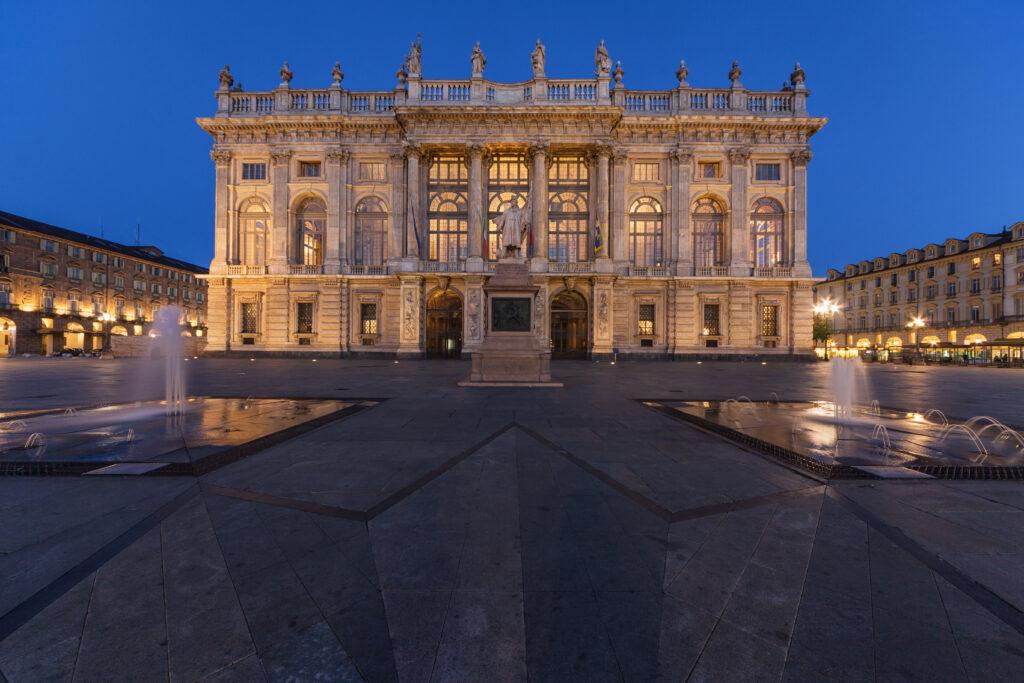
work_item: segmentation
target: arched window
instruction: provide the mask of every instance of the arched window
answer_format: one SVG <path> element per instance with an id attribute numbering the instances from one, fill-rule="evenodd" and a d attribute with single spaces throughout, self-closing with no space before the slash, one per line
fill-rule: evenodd
<path id="1" fill-rule="evenodd" d="M 637 266 L 661 266 L 663 262 L 663 214 L 661 204 L 652 197 L 640 197 L 630 206 L 629 219 L 630 258 L 632 263 Z"/>
<path id="2" fill-rule="evenodd" d="M 586 196 L 579 192 L 563 192 L 552 195 L 549 204 L 549 259 L 558 262 L 567 262 L 586 261 L 588 257 L 587 242 L 587 225 L 589 218 Z"/>
<path id="3" fill-rule="evenodd" d="M 465 158 L 461 156 L 438 156 L 430 160 L 427 181 L 428 203 L 428 258 L 433 261 L 448 262 L 457 262 L 465 260 L 468 254 L 468 169 Z M 417 234 L 423 228 L 417 227 Z"/>
<path id="4" fill-rule="evenodd" d="M 302 201 L 296 213 L 296 241 L 298 249 L 297 258 L 302 265 L 323 265 L 323 244 L 326 221 L 326 210 L 322 201 L 318 198 L 309 198 Z"/>
<path id="5" fill-rule="evenodd" d="M 725 212 L 721 204 L 717 200 L 707 197 L 698 200 L 694 206 L 692 217 L 693 221 L 694 247 L 693 253 L 695 266 L 701 267 L 723 266 L 724 236 L 723 228 L 725 216 Z"/>
<path id="6" fill-rule="evenodd" d="M 768 268 L 784 264 L 784 213 L 781 205 L 773 199 L 765 197 L 757 200 L 753 207 L 750 219 L 750 227 L 752 236 L 754 261 L 755 266 L 759 268 Z"/>
<path id="7" fill-rule="evenodd" d="M 386 231 L 387 211 L 382 201 L 375 197 L 368 197 L 361 200 L 357 205 L 355 211 L 354 246 L 354 264 L 377 266 L 382 265 L 384 261 L 384 248 Z"/>
<path id="8" fill-rule="evenodd" d="M 265 204 L 257 199 L 249 199 L 242 206 L 239 212 L 239 239 L 237 249 L 237 256 L 243 264 L 254 265 L 264 265 L 267 261 L 267 251 L 270 232 L 269 228 L 271 216 Z"/>

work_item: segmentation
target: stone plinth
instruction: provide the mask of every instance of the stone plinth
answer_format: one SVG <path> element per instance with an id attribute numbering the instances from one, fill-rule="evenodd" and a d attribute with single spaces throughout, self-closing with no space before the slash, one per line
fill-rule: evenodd
<path id="1" fill-rule="evenodd" d="M 498 263 L 495 273 L 484 286 L 486 320 L 484 341 L 471 355 L 472 362 L 470 379 L 459 382 L 459 386 L 562 387 L 561 383 L 550 381 L 550 350 L 541 343 L 534 331 L 534 322 L 537 316 L 536 299 L 539 288 L 532 283 L 529 266 L 521 259 L 506 259 Z"/>

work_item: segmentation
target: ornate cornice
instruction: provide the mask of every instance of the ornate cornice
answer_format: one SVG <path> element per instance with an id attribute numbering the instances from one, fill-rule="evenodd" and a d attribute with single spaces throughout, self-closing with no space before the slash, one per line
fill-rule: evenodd
<path id="1" fill-rule="evenodd" d="M 215 148 L 210 151 L 210 158 L 214 161 L 216 166 L 225 166 L 229 164 L 233 154 L 228 150 Z"/>

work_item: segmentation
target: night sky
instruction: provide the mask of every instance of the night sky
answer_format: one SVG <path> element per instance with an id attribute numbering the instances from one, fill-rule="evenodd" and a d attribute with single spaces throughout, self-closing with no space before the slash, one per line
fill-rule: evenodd
<path id="1" fill-rule="evenodd" d="M 341 61 L 347 89 L 392 89 L 395 72 L 416 32 L 422 32 L 425 78 L 468 78 L 471 46 L 479 39 L 488 59 L 486 77 L 502 82 L 530 78 L 529 53 L 538 36 L 546 44 L 549 77 L 583 77 L 593 72 L 593 47 L 604 37 L 613 60 L 622 60 L 627 88 L 672 89 L 679 58 L 686 58 L 694 87 L 725 87 L 731 60 L 739 59 L 746 88 L 777 89 L 798 59 L 806 70 L 810 113 L 831 119 L 814 139 L 809 191 L 809 255 L 817 276 L 829 267 L 978 231 L 995 231 L 1024 218 L 1024 86 L 1024 2 L 673 2 L 669 3 L 527 2 L 261 2 L 41 2 L 0 0 L 0 209 L 95 234 L 131 244 L 140 222 L 142 243 L 158 244 L 169 254 L 207 266 L 212 255 L 214 186 L 209 137 L 194 124 L 194 117 L 214 114 L 218 71 L 226 62 L 248 91 L 274 88 L 284 59 L 294 71 L 293 87 L 327 87 L 333 62 Z"/>

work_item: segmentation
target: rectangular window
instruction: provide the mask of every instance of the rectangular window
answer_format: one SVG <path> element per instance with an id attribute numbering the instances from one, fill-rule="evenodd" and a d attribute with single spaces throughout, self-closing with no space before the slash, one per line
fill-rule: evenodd
<path id="1" fill-rule="evenodd" d="M 956 263 L 954 262 L 950 262 L 947 266 L 947 274 L 951 275 L 956 273 Z"/>
<path id="2" fill-rule="evenodd" d="M 946 319 L 947 323 L 955 323 L 957 317 L 956 313 L 956 309 L 951 308 L 946 310 Z"/>
<path id="3" fill-rule="evenodd" d="M 0 230 L 0 240 L 9 244 L 14 244 L 16 241 L 16 233 L 11 230 L 2 229 L 4 230 Z"/>
<path id="4" fill-rule="evenodd" d="M 296 319 L 297 325 L 296 332 L 300 334 L 309 334 L 313 333 L 313 302 L 301 302 L 296 304 Z"/>
<path id="5" fill-rule="evenodd" d="M 4 308 L 10 306 L 10 298 L 11 288 L 10 284 L 4 282 L 0 282 L 0 308 Z"/>
<path id="6" fill-rule="evenodd" d="M 54 295 L 53 290 L 43 290 L 42 297 L 43 306 L 43 310 L 48 312 L 54 310 Z"/>
<path id="7" fill-rule="evenodd" d="M 99 252 L 93 252 L 92 258 L 93 262 L 101 264 L 105 264 L 107 262 L 107 258 L 106 254 Z"/>
<path id="8" fill-rule="evenodd" d="M 121 257 L 112 257 L 112 266 L 117 269 L 123 268 L 124 264 L 124 259 Z"/>
<path id="9" fill-rule="evenodd" d="M 72 258 L 82 258 L 84 253 L 83 248 L 71 245 L 67 245 L 67 255 Z"/>
<path id="10" fill-rule="evenodd" d="M 929 266 L 927 269 L 927 278 L 932 279 L 930 278 L 934 278 L 935 273 L 935 269 L 934 266 Z"/>
<path id="11" fill-rule="evenodd" d="M 205 296 L 203 292 L 199 291 L 201 292 L 197 292 L 196 298 L 198 302 L 202 302 L 205 300 Z"/>
<path id="12" fill-rule="evenodd" d="M 996 292 L 1001 291 L 1002 287 L 1002 276 L 997 274 L 992 276 L 991 285 L 992 291 Z"/>
<path id="13" fill-rule="evenodd" d="M 46 239 L 40 239 L 40 249 L 46 252 L 53 253 L 57 253 L 58 249 L 58 244 L 54 241 Z"/>
<path id="14" fill-rule="evenodd" d="M 304 162 L 299 162 L 299 176 L 306 178 L 320 178 L 320 162 Z"/>
<path id="15" fill-rule="evenodd" d="M 705 179 L 713 179 L 721 177 L 721 162 L 701 162 L 699 165 L 699 177 Z"/>
<path id="16" fill-rule="evenodd" d="M 773 304 L 771 305 L 763 305 L 761 308 L 761 337 L 778 337 L 778 306 Z"/>
<path id="17" fill-rule="evenodd" d="M 703 311 L 703 325 L 702 334 L 705 336 L 720 336 L 720 304 L 704 304 Z"/>
<path id="18" fill-rule="evenodd" d="M 981 289 L 981 278 L 972 278 L 970 282 L 970 291 L 972 294 L 976 294 L 980 293 Z"/>
<path id="19" fill-rule="evenodd" d="M 152 295 L 158 295 L 162 293 L 162 288 L 160 284 L 156 283 L 152 283 L 150 289 Z"/>
<path id="20" fill-rule="evenodd" d="M 979 306 L 975 305 L 970 307 L 970 319 L 972 323 L 977 323 L 981 321 L 981 310 Z"/>
<path id="21" fill-rule="evenodd" d="M 253 302 L 243 302 L 241 305 L 241 334 L 258 334 L 258 315 L 257 304 Z"/>
<path id="22" fill-rule="evenodd" d="M 947 296 L 951 297 L 956 295 L 957 289 L 955 281 L 952 281 L 947 284 Z"/>
<path id="23" fill-rule="evenodd" d="M 894 304 L 898 303 L 898 290 L 892 290 L 890 293 L 890 304 Z"/>
<path id="24" fill-rule="evenodd" d="M 916 277 L 916 270 L 912 270 L 908 272 L 908 282 L 916 282 L 917 278 Z"/>
<path id="25" fill-rule="evenodd" d="M 10 258 L 8 254 L 0 254 L 0 272 L 8 272 L 10 268 Z"/>
<path id="26" fill-rule="evenodd" d="M 133 280 L 133 289 L 138 292 L 145 291 L 145 282 L 140 280 Z"/>
<path id="27" fill-rule="evenodd" d="M 998 321 L 1002 316 L 1002 303 L 998 301 L 991 303 L 991 308 L 993 321 Z"/>
<path id="28" fill-rule="evenodd" d="M 168 297 L 173 299 L 177 297 L 177 288 L 173 286 L 169 286 L 168 289 Z"/>
<path id="29" fill-rule="evenodd" d="M 186 289 L 182 289 L 182 297 L 184 301 L 190 301 L 191 299 L 191 294 L 190 290 Z"/>
<path id="30" fill-rule="evenodd" d="M 999 266 L 1002 264 L 1002 254 L 1000 253 L 994 253 L 993 256 L 993 261 L 994 265 Z"/>
<path id="31" fill-rule="evenodd" d="M 912 288 L 907 288 L 907 301 L 912 302 L 916 301 L 916 290 Z"/>
<path id="32" fill-rule="evenodd" d="M 548 219 L 548 257 L 550 261 L 563 262 L 584 262 L 590 259 L 591 234 L 589 230 L 589 167 L 585 157 L 578 155 L 555 156 L 548 171 L 549 206 Z M 609 245 L 601 244 L 600 248 L 604 254 Z"/>
<path id="33" fill-rule="evenodd" d="M 656 182 L 660 180 L 660 164 L 657 162 L 635 162 L 633 168 L 633 182 Z"/>
<path id="34" fill-rule="evenodd" d="M 140 272 L 144 273 L 146 269 L 146 268 L 145 264 L 141 263 L 136 263 L 135 268 L 136 272 Z"/>
<path id="35" fill-rule="evenodd" d="M 72 280 L 80 281 L 82 279 L 83 273 L 82 269 L 78 267 L 69 266 L 67 269 L 67 277 Z"/>
<path id="36" fill-rule="evenodd" d="M 242 180 L 266 180 L 266 163 L 242 163 Z"/>
<path id="37" fill-rule="evenodd" d="M 971 258 L 971 269 L 974 270 L 981 268 L 981 256 L 976 256 Z"/>
<path id="38" fill-rule="evenodd" d="M 360 162 L 358 166 L 358 179 L 364 181 L 386 181 L 385 164 L 382 162 Z"/>
<path id="39" fill-rule="evenodd" d="M 894 273 L 893 273 L 890 278 L 890 284 L 895 287 L 898 283 L 898 274 Z"/>
<path id="40" fill-rule="evenodd" d="M 655 322 L 656 308 L 655 304 L 640 304 L 638 308 L 638 334 L 643 335 L 655 335 Z"/>
<path id="41" fill-rule="evenodd" d="M 427 186 L 428 200 L 427 231 L 429 260 L 454 263 L 466 260 L 468 244 L 468 169 L 463 156 L 438 156 L 429 165 Z M 422 235 L 422 225 L 416 229 Z"/>
<path id="42" fill-rule="evenodd" d="M 780 181 L 780 163 L 757 163 L 755 166 L 755 179 L 758 181 Z"/>
<path id="43" fill-rule="evenodd" d="M 362 303 L 360 306 L 360 326 L 361 334 L 366 335 L 376 335 L 378 332 L 377 307 L 377 303 Z"/>
<path id="44" fill-rule="evenodd" d="M 119 319 L 123 318 L 124 314 L 124 300 L 119 298 L 115 300 L 115 316 Z"/>
<path id="45" fill-rule="evenodd" d="M 881 278 L 880 276 L 876 276 L 875 281 L 875 287 L 881 287 Z"/>
<path id="46" fill-rule="evenodd" d="M 91 277 L 93 284 L 98 286 L 102 286 L 106 285 L 106 274 L 101 272 L 97 272 L 93 271 Z"/>
<path id="47" fill-rule="evenodd" d="M 56 276 L 57 266 L 55 262 L 47 261 L 41 261 L 40 264 L 40 271 L 43 276 L 48 278 L 52 278 Z"/>
<path id="48" fill-rule="evenodd" d="M 68 308 L 70 313 L 74 314 L 78 314 L 80 307 L 80 301 L 78 293 L 70 293 L 68 296 Z"/>

